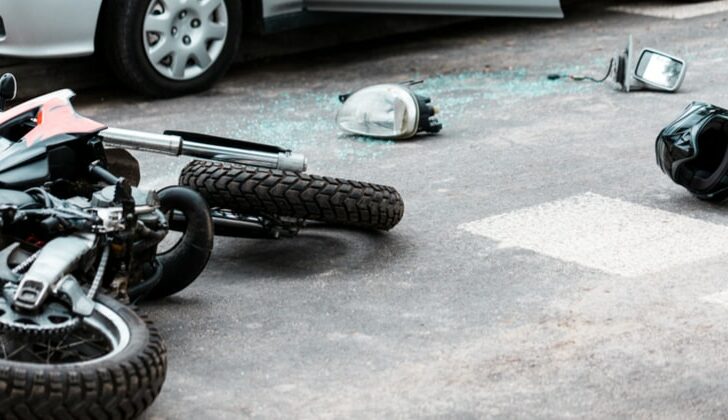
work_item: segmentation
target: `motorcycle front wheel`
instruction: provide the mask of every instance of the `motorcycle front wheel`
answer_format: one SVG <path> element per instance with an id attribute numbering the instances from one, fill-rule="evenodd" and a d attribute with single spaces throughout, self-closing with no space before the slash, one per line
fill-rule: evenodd
<path id="1" fill-rule="evenodd" d="M 296 218 L 323 222 L 327 224 L 379 230 L 390 230 L 400 222 L 404 213 L 404 203 L 401 196 L 393 187 L 295 172 L 265 169 L 223 162 L 193 161 L 182 170 L 179 184 L 194 189 L 203 196 L 211 208 L 218 208 L 244 214 Z"/>
<path id="2" fill-rule="evenodd" d="M 162 272 L 160 280 L 144 298 L 152 300 L 161 299 L 175 294 L 186 288 L 196 280 L 206 266 L 212 252 L 214 240 L 214 230 L 209 209 L 204 199 L 197 193 L 188 188 L 176 187 L 166 187 L 159 192 L 161 210 L 171 218 L 173 213 L 178 212 L 182 217 L 182 222 L 172 222 L 172 228 L 180 233 L 169 235 L 171 240 L 174 244 L 158 253 L 157 260 L 162 266 Z M 170 236 L 179 236 L 174 238 Z"/>
<path id="3" fill-rule="evenodd" d="M 157 330 L 127 306 L 107 297 L 98 296 L 94 313 L 70 332 L 45 336 L 38 334 L 4 330 L 0 331 L 0 411 L 2 419 L 101 418 L 128 419 L 137 417 L 150 406 L 160 391 L 165 380 L 167 364 L 165 346 Z"/>

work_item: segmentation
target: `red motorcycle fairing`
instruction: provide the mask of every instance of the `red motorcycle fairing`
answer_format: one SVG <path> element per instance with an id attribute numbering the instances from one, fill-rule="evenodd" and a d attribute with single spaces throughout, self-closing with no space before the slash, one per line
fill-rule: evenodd
<path id="1" fill-rule="evenodd" d="M 92 134 L 108 128 L 105 125 L 84 117 L 76 113 L 70 101 L 75 96 L 74 92 L 68 89 L 63 89 L 33 99 L 0 113 L 0 127 L 27 113 L 35 113 L 36 126 L 27 133 L 22 138 L 29 147 L 37 142 L 45 140 L 61 134 Z"/>

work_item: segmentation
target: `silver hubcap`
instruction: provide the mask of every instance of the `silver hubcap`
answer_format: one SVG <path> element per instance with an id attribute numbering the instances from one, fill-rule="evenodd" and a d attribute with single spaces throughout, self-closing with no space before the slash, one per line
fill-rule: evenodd
<path id="1" fill-rule="evenodd" d="M 188 80 L 198 77 L 213 65 L 220 56 L 227 36 L 229 23 L 227 9 L 223 0 L 152 0 L 145 16 L 143 27 L 143 36 L 146 55 L 149 61 L 159 74 L 173 80 Z"/>

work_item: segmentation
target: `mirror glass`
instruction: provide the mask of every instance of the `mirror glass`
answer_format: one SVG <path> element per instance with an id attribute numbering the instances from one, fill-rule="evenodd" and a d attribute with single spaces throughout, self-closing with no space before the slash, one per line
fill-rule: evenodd
<path id="1" fill-rule="evenodd" d="M 675 89 L 680 82 L 684 67 L 684 63 L 676 59 L 657 52 L 648 50 L 643 53 L 637 65 L 636 76 L 644 82 L 663 88 L 670 89 Z"/>

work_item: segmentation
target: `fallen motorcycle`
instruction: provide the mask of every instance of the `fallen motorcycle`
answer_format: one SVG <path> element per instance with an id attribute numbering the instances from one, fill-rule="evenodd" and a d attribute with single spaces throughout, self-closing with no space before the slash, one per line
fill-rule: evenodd
<path id="1" fill-rule="evenodd" d="M 213 230 L 208 206 L 198 193 L 175 185 L 158 192 L 133 188 L 134 170 L 120 166 L 131 178 L 120 177 L 110 171 L 115 161 L 124 162 L 125 151 L 105 151 L 97 134 L 106 127 L 76 114 L 68 101 L 73 93 L 63 90 L 0 113 L 0 412 L 2 418 L 131 418 L 140 414 L 160 392 L 166 373 L 166 350 L 158 331 L 126 304 L 145 298 L 159 298 L 176 293 L 191 283 L 206 266 L 213 244 Z M 168 237 L 170 214 L 181 214 L 185 221 L 183 238 L 161 253 L 159 246 Z M 15 95 L 14 77 L 7 75 L 0 78 L 0 107 Z"/>
<path id="2" fill-rule="evenodd" d="M 141 299 L 160 298 L 179 292 L 195 280 L 207 264 L 212 248 L 214 234 L 249 237 L 277 237 L 296 234 L 307 220 L 374 229 L 391 229 L 402 219 L 403 205 L 400 195 L 391 187 L 305 174 L 305 157 L 276 147 L 184 132 L 167 132 L 161 135 L 111 128 L 76 114 L 71 104 L 72 90 L 62 90 L 42 96 L 4 111 L 6 102 L 14 98 L 17 88 L 14 77 L 8 73 L 0 79 L 0 195 L 0 414 L 19 418 L 88 417 L 132 418 L 149 406 L 160 391 L 166 372 L 165 347 L 157 331 L 126 305 Z M 158 192 L 139 189 L 140 173 L 139 163 L 125 148 L 206 159 L 191 162 L 181 173 L 181 186 L 170 186 Z M 170 229 L 183 233 L 171 246 L 164 246 Z"/>

